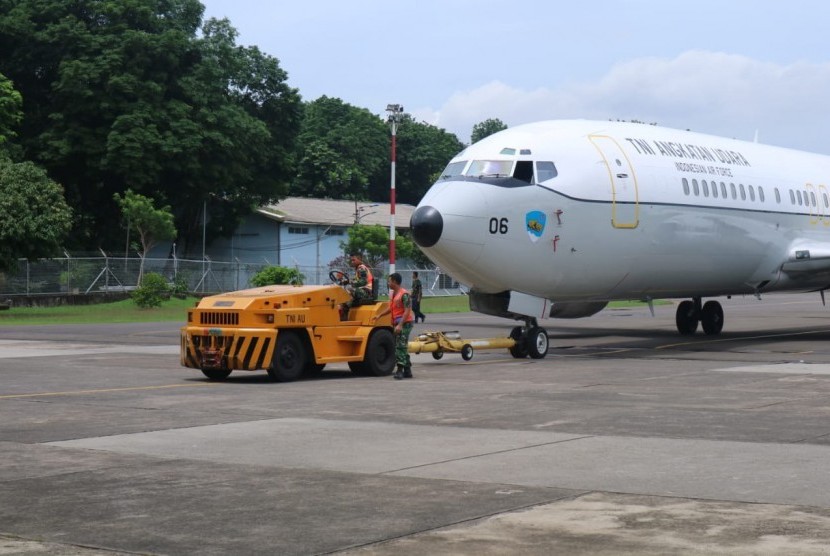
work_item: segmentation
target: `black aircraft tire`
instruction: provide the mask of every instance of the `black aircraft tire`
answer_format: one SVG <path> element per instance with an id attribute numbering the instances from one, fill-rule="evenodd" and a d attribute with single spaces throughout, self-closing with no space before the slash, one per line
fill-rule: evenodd
<path id="1" fill-rule="evenodd" d="M 272 363 L 267 372 L 272 379 L 279 382 L 288 382 L 293 381 L 300 377 L 306 365 L 307 355 L 303 343 L 296 333 L 290 330 L 278 332 L 277 343 Z"/>
<path id="2" fill-rule="evenodd" d="M 697 329 L 699 320 L 695 308 L 694 302 L 690 300 L 685 300 L 679 304 L 676 313 L 676 324 L 678 332 L 683 335 L 693 335 Z"/>
<path id="3" fill-rule="evenodd" d="M 724 323 L 724 313 L 721 304 L 716 301 L 712 300 L 705 303 L 701 310 L 701 324 L 706 335 L 717 335 L 721 333 Z"/>
<path id="4" fill-rule="evenodd" d="M 545 329 L 540 327 L 532 327 L 529 332 L 526 340 L 527 352 L 532 359 L 540 359 L 546 357 L 549 346 L 549 341 L 547 333 Z"/>
<path id="5" fill-rule="evenodd" d="M 515 340 L 515 345 L 509 349 L 510 354 L 515 358 L 519 359 L 526 358 L 528 354 L 527 345 L 522 332 L 522 328 L 517 326 L 513 328 L 510 334 L 511 339 Z"/>

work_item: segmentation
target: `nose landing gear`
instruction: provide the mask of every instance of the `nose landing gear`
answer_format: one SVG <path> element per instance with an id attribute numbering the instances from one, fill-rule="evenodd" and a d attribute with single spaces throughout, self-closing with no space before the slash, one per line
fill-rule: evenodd
<path id="1" fill-rule="evenodd" d="M 691 300 L 686 300 L 680 303 L 677 309 L 676 316 L 676 324 L 678 332 L 683 335 L 691 335 L 695 333 L 698 327 L 698 323 L 702 324 L 703 331 L 707 335 L 718 335 L 722 330 L 724 322 L 724 313 L 721 305 L 718 301 L 711 300 L 702 305 L 701 297 L 696 297 Z"/>
<path id="2" fill-rule="evenodd" d="M 537 321 L 533 317 L 526 320 L 525 326 L 518 326 L 513 328 L 510 334 L 511 339 L 515 340 L 515 345 L 508 350 L 514 358 L 524 358 L 529 356 L 534 359 L 540 359 L 546 357 L 549 346 L 549 341 L 547 333 L 545 329 L 537 325 Z"/>

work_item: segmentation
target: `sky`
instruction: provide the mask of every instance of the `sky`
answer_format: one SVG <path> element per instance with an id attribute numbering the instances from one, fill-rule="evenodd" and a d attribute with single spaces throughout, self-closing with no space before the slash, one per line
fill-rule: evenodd
<path id="1" fill-rule="evenodd" d="M 670 127 L 830 154 L 830 3 L 825 0 L 697 0 L 686 2 L 667 0 L 510 0 L 202 0 L 206 17 L 227 18 L 239 33 L 237 44 L 256 47 L 278 60 L 289 81 L 306 102 L 326 95 L 384 116 L 387 103 L 401 104 L 416 120 L 442 127 L 467 144 L 474 124 L 496 117 L 509 126 L 547 119 L 639 120 Z"/>

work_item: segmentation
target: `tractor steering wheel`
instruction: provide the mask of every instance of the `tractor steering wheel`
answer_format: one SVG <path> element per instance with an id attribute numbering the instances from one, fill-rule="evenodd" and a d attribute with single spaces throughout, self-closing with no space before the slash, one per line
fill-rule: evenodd
<path id="1" fill-rule="evenodd" d="M 331 281 L 339 285 L 343 286 L 348 285 L 350 281 L 347 274 L 341 271 L 337 270 L 329 271 L 329 277 Z"/>

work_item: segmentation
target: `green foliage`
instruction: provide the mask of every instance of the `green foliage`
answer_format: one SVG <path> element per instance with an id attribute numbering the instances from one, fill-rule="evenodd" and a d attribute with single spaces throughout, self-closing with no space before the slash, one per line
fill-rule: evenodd
<path id="1" fill-rule="evenodd" d="M 298 165 L 297 174 L 291 189 L 292 195 L 322 198 L 366 199 L 370 182 L 380 180 L 388 166 L 388 130 L 379 117 L 362 108 L 356 108 L 339 99 L 323 96 L 306 105 L 299 141 Z"/>
<path id="2" fill-rule="evenodd" d="M 147 256 L 154 245 L 161 240 L 174 239 L 176 231 L 173 221 L 173 216 L 169 205 L 156 210 L 152 199 L 136 193 L 129 189 L 122 196 L 116 193 L 114 198 L 122 213 L 125 227 L 130 227 L 138 232 L 142 248 L 143 256 Z"/>
<path id="3" fill-rule="evenodd" d="M 159 273 L 150 272 L 144 276 L 140 286 L 133 291 L 131 297 L 134 303 L 139 307 L 145 309 L 157 307 L 161 306 L 162 302 L 170 297 L 171 289 L 166 279 Z"/>
<path id="4" fill-rule="evenodd" d="M 14 89 L 12 82 L 0 72 L 0 147 L 10 138 L 16 135 L 14 129 L 19 125 L 23 118 L 22 107 L 22 98 L 19 92 Z"/>
<path id="5" fill-rule="evenodd" d="M 61 186 L 48 178 L 45 172 L 31 162 L 15 163 L 0 161 L 0 270 L 13 268 L 18 258 L 29 258 L 48 257 L 58 254 L 71 224 L 72 212 L 65 200 Z"/>
<path id="6" fill-rule="evenodd" d="M 283 284 L 302 285 L 305 277 L 298 269 L 279 266 L 268 266 L 256 273 L 250 280 L 251 285 L 257 287 L 278 284 Z"/>
<path id="7" fill-rule="evenodd" d="M 503 130 L 509 129 L 507 125 L 497 118 L 490 118 L 474 125 L 472 130 L 471 139 L 471 143 L 475 143 L 488 136 Z"/>
<path id="8" fill-rule="evenodd" d="M 73 2 L 62 0 L 0 0 L 0 71 L 14 82 L 24 101 L 25 118 L 17 141 L 26 158 L 42 161 L 50 175 L 65 186 L 70 203 L 79 213 L 74 236 L 77 246 L 92 247 L 114 245 L 117 239 L 107 232 L 118 222 L 112 196 L 132 187 L 135 192 L 166 200 L 175 207 L 178 227 L 195 242 L 201 237 L 200 213 L 204 200 L 218 198 L 232 215 L 247 214 L 252 207 L 284 196 L 293 173 L 295 141 L 300 125 L 301 103 L 297 91 L 286 85 L 287 75 L 276 60 L 254 48 L 236 46 L 236 32 L 227 20 L 207 20 L 201 28 L 204 8 L 198 0 L 109 0 Z"/>
<path id="9" fill-rule="evenodd" d="M 182 299 L 186 297 L 189 291 L 188 279 L 185 273 L 180 272 L 173 278 L 171 293 L 175 296 Z"/>
<path id="10" fill-rule="evenodd" d="M 373 268 L 379 268 L 383 266 L 383 262 L 389 260 L 389 233 L 388 228 L 380 225 L 362 225 L 358 224 L 349 228 L 348 240 L 339 242 L 346 254 L 356 251 L 360 252 L 365 263 Z M 407 234 L 396 234 L 396 258 L 404 258 L 415 259 L 420 251 Z M 345 264 L 348 266 L 348 259 Z"/>

